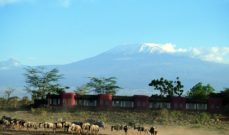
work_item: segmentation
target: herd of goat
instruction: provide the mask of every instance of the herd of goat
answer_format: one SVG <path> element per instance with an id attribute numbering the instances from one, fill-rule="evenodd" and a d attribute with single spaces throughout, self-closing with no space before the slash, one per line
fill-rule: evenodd
<path id="1" fill-rule="evenodd" d="M 89 135 L 98 135 L 100 128 L 104 129 L 106 124 L 102 121 L 98 121 L 91 119 L 89 119 L 84 122 L 76 121 L 77 122 L 60 121 L 52 123 L 53 122 L 39 122 L 41 123 L 36 122 L 32 122 L 20 119 L 12 118 L 7 116 L 3 116 L 0 120 L 0 126 L 1 126 L 3 130 L 13 129 L 18 130 L 23 130 L 31 131 L 33 130 L 38 131 L 38 129 L 43 129 L 43 131 L 49 131 L 51 130 L 55 134 L 58 129 L 62 129 L 64 131 L 63 132 L 75 134 L 80 135 L 84 134 Z M 126 135 L 127 134 L 129 129 L 132 128 L 140 133 L 140 134 L 143 133 L 147 135 L 157 135 L 158 132 L 155 127 L 147 128 L 138 124 L 132 123 L 130 123 L 125 125 L 119 124 L 111 125 L 111 131 L 124 131 Z"/>

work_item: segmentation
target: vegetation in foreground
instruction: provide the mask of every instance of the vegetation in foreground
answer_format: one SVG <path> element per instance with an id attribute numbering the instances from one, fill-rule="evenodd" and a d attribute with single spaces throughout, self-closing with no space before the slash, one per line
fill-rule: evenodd
<path id="1" fill-rule="evenodd" d="M 229 121 L 222 121 L 223 116 L 215 114 L 211 114 L 203 112 L 198 113 L 196 112 L 185 112 L 166 110 L 167 109 L 152 111 L 153 110 L 145 111 L 121 110 L 109 111 L 104 111 L 82 110 L 83 109 L 78 110 L 74 109 L 75 110 L 49 110 L 42 108 L 32 109 L 29 111 L 0 111 L 0 117 L 4 116 L 9 116 L 13 118 L 23 119 L 27 121 L 34 122 L 55 122 L 60 120 L 73 122 L 76 121 L 84 121 L 88 119 L 101 120 L 105 122 L 105 129 L 101 130 L 100 134 L 113 135 L 120 135 L 125 133 L 123 132 L 110 132 L 110 125 L 123 124 L 121 125 L 128 124 L 137 124 L 146 127 L 156 126 L 158 130 L 160 135 L 181 135 L 185 134 L 190 135 L 196 134 L 197 135 L 202 135 L 206 134 L 213 135 L 228 135 L 229 129 Z M 20 134 L 16 131 L 6 131 L 6 133 L 12 134 Z M 134 135 L 139 134 L 135 131 L 130 129 L 130 134 Z M 27 133 L 31 135 L 33 133 L 23 132 L 21 133 L 23 134 Z M 0 128 L 0 132 L 4 130 Z"/>
<path id="2" fill-rule="evenodd" d="M 209 128 L 213 128 L 224 129 L 229 131 L 229 121 L 222 121 L 223 117 L 222 115 L 215 114 L 211 114 L 204 112 L 189 112 L 173 111 L 164 109 L 160 110 L 152 111 L 129 111 L 125 110 L 113 111 L 106 111 L 72 110 L 50 110 L 39 108 L 37 109 L 32 109 L 29 111 L 0 111 L 0 117 L 4 116 L 10 116 L 14 118 L 18 118 L 30 121 L 39 122 L 43 122 L 47 121 L 50 122 L 54 122 L 60 120 L 60 119 L 68 121 L 85 121 L 86 119 L 90 119 L 101 120 L 110 125 L 113 124 L 121 124 L 136 123 L 144 125 L 168 125 L 186 126 L 196 128 L 200 127 Z"/>

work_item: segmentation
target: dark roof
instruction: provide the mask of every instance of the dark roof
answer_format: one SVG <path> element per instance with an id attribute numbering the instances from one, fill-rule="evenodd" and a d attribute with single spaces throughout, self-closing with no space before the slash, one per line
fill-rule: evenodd
<path id="1" fill-rule="evenodd" d="M 206 99 L 202 99 L 190 98 L 186 98 L 186 103 L 207 103 L 209 101 Z"/>
<path id="2" fill-rule="evenodd" d="M 77 95 L 76 98 L 79 99 L 85 99 L 88 100 L 86 99 L 91 100 L 97 100 L 98 99 L 98 95 Z"/>
<path id="3" fill-rule="evenodd" d="M 152 101 L 150 102 L 155 101 L 168 102 L 172 101 L 171 100 L 169 97 L 155 96 L 151 96 L 149 99 L 149 101 Z"/>
<path id="4" fill-rule="evenodd" d="M 52 94 L 47 94 L 47 98 L 60 98 L 61 96 L 62 95 Z"/>
<path id="5" fill-rule="evenodd" d="M 113 96 L 112 99 L 115 100 L 129 101 L 133 101 L 133 96 Z"/>

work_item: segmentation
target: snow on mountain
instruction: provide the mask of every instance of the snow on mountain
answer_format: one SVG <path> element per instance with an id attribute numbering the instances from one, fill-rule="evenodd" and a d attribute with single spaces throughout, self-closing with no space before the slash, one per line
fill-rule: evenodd
<path id="1" fill-rule="evenodd" d="M 143 52 L 156 53 L 184 53 L 188 51 L 185 49 L 180 48 L 176 48 L 175 45 L 174 45 L 170 43 L 161 44 L 149 43 L 145 43 L 143 44 L 142 44 L 139 50 L 139 52 Z"/>
<path id="2" fill-rule="evenodd" d="M 15 59 L 11 58 L 8 60 L 4 61 L 0 61 L 0 70 L 8 70 L 18 68 L 22 66 L 22 64 L 18 61 Z"/>
<path id="3" fill-rule="evenodd" d="M 109 51 L 106 52 L 106 54 L 121 54 L 125 56 L 126 56 L 139 53 L 156 54 L 170 54 L 183 56 L 187 57 L 186 56 L 199 59 L 205 61 L 213 62 L 218 63 L 229 64 L 229 47 L 220 47 L 200 48 L 185 48 L 175 47 L 177 46 L 171 43 L 157 44 L 159 43 L 141 43 L 143 44 L 138 44 L 122 45 L 114 48 Z"/>
<path id="4" fill-rule="evenodd" d="M 229 76 L 229 65 L 203 60 L 199 57 L 196 57 L 191 54 L 191 49 L 178 48 L 171 44 L 159 44 L 145 43 L 143 44 L 138 44 L 119 46 L 112 49 L 106 52 L 91 58 L 77 62 L 66 65 L 60 67 L 61 71 L 65 74 L 66 78 L 68 78 L 68 83 L 72 86 L 82 84 L 89 80 L 87 77 L 96 76 L 100 77 L 103 76 L 113 76 L 117 77 L 119 85 L 125 89 L 129 89 L 128 92 L 121 89 L 121 93 L 136 93 L 136 91 L 144 93 L 150 92 L 148 84 L 150 80 L 158 78 L 163 77 L 170 79 L 175 79 L 178 75 L 185 86 L 185 90 L 187 90 L 194 85 L 199 82 L 208 83 L 212 84 L 216 89 L 220 90 L 228 86 Z"/>
<path id="5" fill-rule="evenodd" d="M 170 43 L 161 44 L 149 43 L 144 43 L 142 44 L 137 44 L 118 46 L 114 48 L 96 56 L 83 60 L 64 65 L 48 66 L 47 67 L 51 68 L 55 67 L 59 69 L 62 74 L 64 74 L 64 79 L 60 82 L 65 86 L 69 86 L 73 89 L 89 81 L 88 77 L 109 77 L 113 76 L 117 78 L 118 84 L 123 88 L 118 94 L 124 95 L 141 94 L 145 94 L 149 95 L 152 94 L 152 88 L 147 85 L 153 79 L 163 77 L 172 80 L 179 76 L 187 91 L 194 85 L 199 82 L 203 82 L 205 84 L 209 83 L 218 90 L 221 90 L 226 87 L 229 87 L 229 64 L 223 64 L 227 62 L 228 48 L 212 48 L 208 49 L 194 48 L 179 48 Z M 4 67 L 9 70 L 0 70 L 0 87 L 12 86 L 21 87 L 25 86 L 25 79 L 23 75 L 24 71 L 21 67 L 20 69 L 21 64 L 14 60 L 8 60 L 10 61 L 1 62 L 0 67 Z M 221 61 L 217 61 L 217 59 L 221 59 Z"/>

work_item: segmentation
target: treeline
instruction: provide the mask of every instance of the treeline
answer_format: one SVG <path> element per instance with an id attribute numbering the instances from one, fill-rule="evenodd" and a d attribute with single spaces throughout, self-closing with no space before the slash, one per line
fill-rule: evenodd
<path id="1" fill-rule="evenodd" d="M 55 69 L 49 69 L 42 67 L 26 67 L 24 76 L 26 84 L 25 89 L 31 96 L 31 98 L 25 97 L 20 98 L 16 96 L 11 96 L 14 91 L 13 89 L 9 89 L 4 91 L 4 96 L 0 98 L 0 108 L 14 108 L 26 106 L 30 105 L 34 100 L 45 100 L 47 94 L 60 94 L 64 92 L 70 87 L 66 86 L 62 86 L 59 82 L 60 79 L 63 79 L 63 74 L 60 73 L 58 69 L 54 68 Z M 229 98 L 229 88 L 226 88 L 218 93 L 209 83 L 205 85 L 201 82 L 195 84 L 191 89 L 184 93 L 184 86 L 178 77 L 174 80 L 169 80 L 164 78 L 154 79 L 149 82 L 148 86 L 152 87 L 153 95 L 156 95 L 164 97 L 171 96 L 183 96 L 200 99 L 205 99 L 212 95 L 221 97 L 227 101 Z M 122 88 L 117 85 L 117 78 L 113 77 L 88 77 L 89 81 L 81 86 L 75 88 L 75 92 L 81 95 L 88 94 L 109 94 L 116 95 L 118 91 Z"/>
<path id="2" fill-rule="evenodd" d="M 21 98 L 17 96 L 12 96 L 12 95 L 15 90 L 11 88 L 9 88 L 4 91 L 4 95 L 1 97 L 0 98 L 0 109 L 24 109 L 28 108 L 29 104 L 30 106 L 32 102 L 31 101 L 28 96 L 25 96 Z"/>
<path id="3" fill-rule="evenodd" d="M 179 96 L 183 95 L 184 90 L 183 89 L 184 87 L 179 79 L 179 77 L 177 77 L 175 81 L 164 79 L 163 77 L 159 79 L 155 79 L 150 82 L 149 85 L 153 87 L 153 90 L 158 91 L 159 95 L 160 96 L 164 97 L 171 96 Z M 206 99 L 210 97 L 210 96 L 219 97 L 220 97 L 226 100 L 227 99 L 229 99 L 229 88 L 225 88 L 219 92 L 216 92 L 215 88 L 212 85 L 208 84 L 205 85 L 201 82 L 196 83 L 191 89 L 187 91 L 184 96 L 191 98 L 202 99 Z"/>

